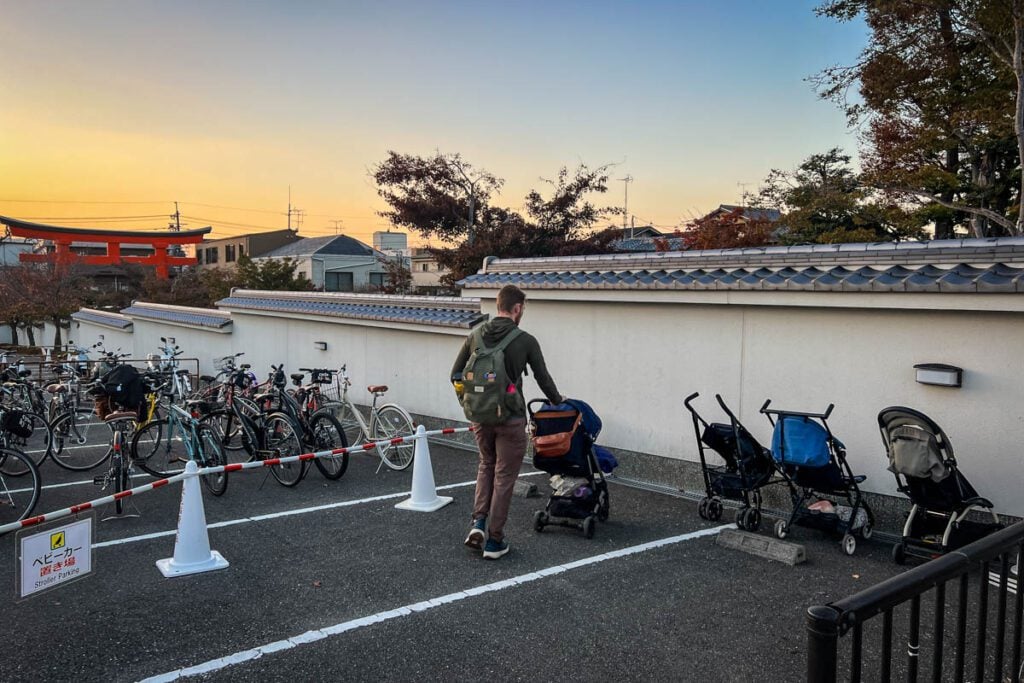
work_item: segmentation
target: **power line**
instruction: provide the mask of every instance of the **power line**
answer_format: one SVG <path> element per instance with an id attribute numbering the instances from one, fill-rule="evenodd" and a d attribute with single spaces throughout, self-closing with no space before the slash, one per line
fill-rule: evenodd
<path id="1" fill-rule="evenodd" d="M 135 220 L 165 218 L 167 214 L 155 214 L 153 215 L 115 216 L 85 216 L 79 217 L 57 216 L 28 216 L 19 218 L 22 220 L 51 220 L 82 221 L 95 220 L 106 221 Z"/>
<path id="2" fill-rule="evenodd" d="M 119 205 L 135 205 L 158 204 L 166 204 L 171 202 L 165 201 L 95 201 L 87 200 L 83 201 L 75 200 L 51 200 L 29 199 L 0 199 L 0 203 L 32 203 L 55 204 L 82 204 Z"/>

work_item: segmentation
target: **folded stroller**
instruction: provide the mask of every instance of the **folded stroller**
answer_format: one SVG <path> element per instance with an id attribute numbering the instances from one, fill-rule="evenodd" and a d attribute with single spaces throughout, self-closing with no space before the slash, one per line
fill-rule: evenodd
<path id="1" fill-rule="evenodd" d="M 847 461 L 845 446 L 832 434 L 827 421 L 834 407 L 831 403 L 824 413 L 809 413 L 769 409 L 770 399 L 765 401 L 760 410 L 773 425 L 772 454 L 778 466 L 792 484 L 791 491 L 793 510 L 788 520 L 778 520 L 773 531 L 780 540 L 787 536 L 794 524 L 815 528 L 841 536 L 841 545 L 846 555 L 853 555 L 856 549 L 855 532 L 867 541 L 873 533 L 874 517 L 859 488 L 866 476 L 854 475 Z"/>
<path id="2" fill-rule="evenodd" d="M 715 397 L 730 423 L 708 423 L 691 404 L 700 394 L 695 392 L 684 400 L 684 405 L 691 413 L 704 482 L 706 495 L 698 504 L 698 513 L 702 519 L 716 521 L 722 517 L 723 499 L 736 501 L 741 504 L 735 515 L 736 526 L 753 532 L 760 528 L 762 499 L 761 488 L 767 485 L 787 481 L 783 478 L 773 478 L 775 469 L 770 450 L 759 444 L 727 406 L 721 396 L 716 393 Z M 708 464 L 707 452 L 709 448 L 724 461 L 724 465 Z"/>
<path id="3" fill-rule="evenodd" d="M 614 457 L 608 454 L 598 463 L 599 447 L 594 444 L 601 428 L 601 421 L 589 406 L 582 401 L 570 400 L 561 404 L 551 405 L 540 399 L 529 401 L 530 425 L 534 449 L 533 466 L 540 470 L 564 479 L 579 478 L 578 484 L 550 496 L 545 509 L 536 511 L 534 517 L 534 529 L 540 533 L 549 524 L 581 529 L 587 539 L 593 537 L 597 520 L 607 521 L 610 507 L 607 484 L 601 464 L 607 472 L 614 466 Z M 533 410 L 534 404 L 542 404 L 538 410 Z"/>
<path id="4" fill-rule="evenodd" d="M 941 428 L 927 416 L 910 408 L 895 406 L 883 409 L 878 416 L 879 427 L 898 489 L 910 498 L 912 507 L 904 526 L 901 541 L 893 547 L 893 560 L 902 565 L 908 556 L 930 559 L 972 542 L 1002 527 L 990 501 L 980 496 L 958 468 L 951 443 Z M 993 521 L 984 523 L 965 519 L 972 510 L 988 510 Z"/>

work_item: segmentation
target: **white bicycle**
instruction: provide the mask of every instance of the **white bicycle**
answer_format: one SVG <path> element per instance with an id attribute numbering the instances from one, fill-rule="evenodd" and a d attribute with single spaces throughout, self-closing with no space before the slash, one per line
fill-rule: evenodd
<path id="1" fill-rule="evenodd" d="M 322 371 L 334 374 L 338 398 L 324 396 L 323 407 L 331 410 L 343 428 L 350 446 L 370 441 L 377 442 L 415 434 L 415 426 L 411 417 L 405 409 L 394 403 L 387 403 L 377 406 L 378 401 L 388 390 L 387 385 L 371 385 L 366 388 L 373 396 L 368 421 L 348 396 L 348 388 L 352 385 L 345 364 L 339 370 Z M 406 470 L 414 459 L 414 443 L 410 441 L 405 443 L 380 446 L 376 448 L 382 462 L 377 471 L 384 465 L 395 471 Z"/>

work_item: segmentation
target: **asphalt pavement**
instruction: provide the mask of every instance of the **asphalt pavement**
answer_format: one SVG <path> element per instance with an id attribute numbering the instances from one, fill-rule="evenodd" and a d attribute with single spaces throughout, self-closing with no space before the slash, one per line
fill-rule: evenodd
<path id="1" fill-rule="evenodd" d="M 862 542 L 855 557 L 845 557 L 836 541 L 804 529 L 790 538 L 806 545 L 809 562 L 794 568 L 715 546 L 713 524 L 699 520 L 694 503 L 666 495 L 612 485 L 610 518 L 589 541 L 579 531 L 550 527 L 539 534 L 532 529 L 532 512 L 543 506 L 544 498 L 515 499 L 506 531 L 512 551 L 499 561 L 485 561 L 461 545 L 471 514 L 475 456 L 464 451 L 433 446 L 435 481 L 455 502 L 432 514 L 395 510 L 410 488 L 412 472 L 376 471 L 378 462 L 372 454 L 355 455 L 344 478 L 329 483 L 314 468 L 295 489 L 285 489 L 261 471 L 232 474 L 224 497 L 203 495 L 211 545 L 231 563 L 226 570 L 166 580 L 153 563 L 172 554 L 181 487 L 165 487 L 132 501 L 140 517 L 99 521 L 111 511 L 97 510 L 93 574 L 79 581 L 18 602 L 15 593 L 15 537 L 0 537 L 0 570 L 10 589 L 2 604 L 7 644 L 0 655 L 0 678 L 6 681 L 169 680 L 183 675 L 195 680 L 495 680 L 795 680 L 803 678 L 806 607 L 839 598 L 896 573 L 885 542 Z M 42 468 L 47 485 L 89 481 L 45 490 L 39 511 L 52 510 L 103 495 L 91 483 L 91 473 L 68 473 L 47 462 Z M 544 492 L 547 478 L 523 470 Z"/>

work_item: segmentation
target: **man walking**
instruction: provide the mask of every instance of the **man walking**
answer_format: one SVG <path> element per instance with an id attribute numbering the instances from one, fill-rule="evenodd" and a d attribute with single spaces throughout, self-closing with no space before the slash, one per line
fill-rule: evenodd
<path id="1" fill-rule="evenodd" d="M 539 344 L 534 337 L 519 328 L 526 300 L 524 292 L 512 284 L 500 289 L 497 298 L 497 316 L 473 332 L 466 340 L 454 364 L 451 374 L 467 417 L 474 425 L 479 454 L 479 462 L 472 525 L 464 545 L 474 550 L 483 550 L 484 559 L 498 559 L 510 549 L 503 530 L 507 518 L 514 486 L 526 451 L 526 405 L 522 388 L 522 376 L 528 364 L 539 386 L 550 403 L 558 403 L 563 400 L 547 370 Z"/>

